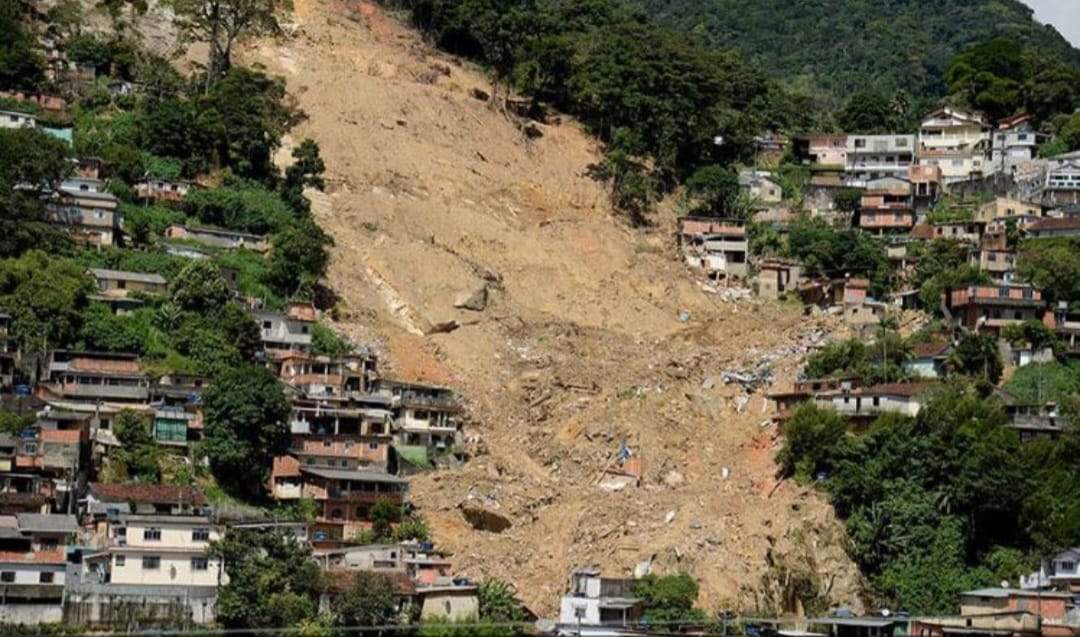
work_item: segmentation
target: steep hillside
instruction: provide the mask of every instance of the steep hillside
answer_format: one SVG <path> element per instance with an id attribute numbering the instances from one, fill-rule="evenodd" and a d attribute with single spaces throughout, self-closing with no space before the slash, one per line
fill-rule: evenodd
<path id="1" fill-rule="evenodd" d="M 542 127 L 543 137 L 529 140 L 505 114 L 471 95 L 472 89 L 491 89 L 481 73 L 436 55 L 413 34 L 369 4 L 298 0 L 290 39 L 254 47 L 246 56 L 283 75 L 308 119 L 291 132 L 291 139 L 315 138 L 327 162 L 330 188 L 315 200 L 315 215 L 336 240 L 329 283 L 340 295 L 337 327 L 359 339 L 380 343 L 389 368 L 400 377 L 453 384 L 470 402 L 470 463 L 415 478 L 412 498 L 432 523 L 438 541 L 455 552 L 455 567 L 472 578 L 495 576 L 511 580 L 534 610 L 551 617 L 571 566 L 595 563 L 613 573 L 626 573 L 651 556 L 660 572 L 687 568 L 701 580 L 705 606 L 781 610 L 833 600 L 858 605 L 858 575 L 842 550 L 843 533 L 823 499 L 790 483 L 775 484 L 775 430 L 763 427 L 764 388 L 750 395 L 721 381 L 721 371 L 770 364 L 780 384 L 789 383 L 808 343 L 822 339 L 822 327 L 793 310 L 748 300 L 732 301 L 699 288 L 675 256 L 670 218 L 648 233 L 627 229 L 611 214 L 603 189 L 584 174 L 599 157 L 593 143 L 570 121 Z M 644 460 L 642 485 L 612 492 L 596 485 L 623 441 Z M 488 293 L 484 311 L 455 309 L 455 301 L 484 287 Z"/>
<path id="2" fill-rule="evenodd" d="M 940 77 L 954 54 L 969 44 L 1001 36 L 1080 65 L 1080 53 L 1051 27 L 1034 22 L 1031 9 L 1018 0 L 819 0 L 803 2 L 780 0 L 625 0 L 628 6 L 642 9 L 659 22 L 680 30 L 701 32 L 720 49 L 735 48 L 766 70 L 812 92 L 825 92 L 840 100 L 854 90 L 872 87 L 889 94 L 902 88 L 913 96 L 942 94 Z"/>

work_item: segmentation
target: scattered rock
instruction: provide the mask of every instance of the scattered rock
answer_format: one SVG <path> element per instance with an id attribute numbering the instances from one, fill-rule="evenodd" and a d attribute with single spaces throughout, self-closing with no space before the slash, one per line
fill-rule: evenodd
<path id="1" fill-rule="evenodd" d="M 671 511 L 668 511 L 665 517 L 665 522 L 669 524 L 673 522 L 676 516 L 676 512 L 673 510 L 669 510 Z"/>
<path id="2" fill-rule="evenodd" d="M 495 533 L 500 533 L 512 527 L 512 522 L 507 518 L 486 508 L 475 506 L 462 506 L 461 511 L 464 518 L 475 530 L 480 530 Z"/>
<path id="3" fill-rule="evenodd" d="M 542 137 L 544 133 L 538 125 L 534 122 L 530 122 L 521 129 L 527 138 L 532 139 L 536 139 Z"/>
<path id="4" fill-rule="evenodd" d="M 422 333 L 426 336 L 443 333 L 449 333 L 454 331 L 460 327 L 460 325 L 455 319 L 446 321 L 430 322 L 421 329 Z"/>
<path id="5" fill-rule="evenodd" d="M 664 484 L 671 487 L 680 485 L 684 482 L 684 478 L 682 474 L 675 470 L 672 470 L 665 474 L 663 478 Z"/>
<path id="6" fill-rule="evenodd" d="M 702 524 L 699 520 L 692 520 L 689 524 L 689 528 L 692 529 L 696 530 L 701 529 L 703 525 Z"/>
<path id="7" fill-rule="evenodd" d="M 465 309 L 480 312 L 486 308 L 488 297 L 486 284 L 473 290 L 461 293 L 455 300 L 454 304 L 454 308 Z"/>
<path id="8" fill-rule="evenodd" d="M 474 98 L 481 101 L 488 101 L 490 98 L 490 94 L 482 89 L 476 88 L 472 88 L 470 91 L 470 95 Z"/>
<path id="9" fill-rule="evenodd" d="M 714 378 L 710 375 L 705 378 L 702 384 L 702 388 L 708 390 L 712 389 L 715 384 Z"/>

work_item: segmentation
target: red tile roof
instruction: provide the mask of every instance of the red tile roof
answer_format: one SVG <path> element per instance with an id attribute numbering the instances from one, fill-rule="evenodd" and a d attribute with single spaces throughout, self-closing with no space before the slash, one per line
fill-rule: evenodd
<path id="1" fill-rule="evenodd" d="M 298 459 L 290 455 L 275 457 L 273 463 L 272 475 L 275 477 L 297 477 L 301 475 L 300 468 L 300 463 Z"/>
<path id="2" fill-rule="evenodd" d="M 917 239 L 931 240 L 935 237 L 935 232 L 932 226 L 924 224 L 914 226 L 908 235 L 912 238 Z"/>
<path id="3" fill-rule="evenodd" d="M 173 503 L 193 505 L 204 505 L 207 501 L 201 490 L 196 487 L 181 487 L 166 485 L 156 485 L 131 482 L 118 484 L 90 483 L 90 491 L 103 501 L 147 503 Z"/>

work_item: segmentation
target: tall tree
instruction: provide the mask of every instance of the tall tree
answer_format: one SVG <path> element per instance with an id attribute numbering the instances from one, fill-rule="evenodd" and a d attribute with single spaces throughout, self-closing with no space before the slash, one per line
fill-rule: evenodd
<path id="1" fill-rule="evenodd" d="M 52 252 L 63 252 L 70 246 L 70 240 L 57 226 L 49 222 L 38 188 L 46 191 L 68 173 L 70 168 L 67 162 L 68 149 L 63 142 L 43 133 L 35 128 L 0 129 L 0 172 L 0 257 L 16 257 L 31 249 L 46 249 Z"/>
<path id="2" fill-rule="evenodd" d="M 288 419 L 290 407 L 281 382 L 264 366 L 249 365 L 230 368 L 221 373 L 203 395 L 203 409 L 206 425 L 205 449 L 211 469 L 219 482 L 235 490 L 250 494 L 261 492 L 273 459 L 286 451 L 290 443 Z"/>
<path id="3" fill-rule="evenodd" d="M 209 82 L 213 82 L 228 72 L 232 65 L 232 55 L 234 46 L 247 40 L 266 35 L 274 35 L 280 32 L 279 15 L 292 9 L 291 0 L 168 0 L 176 13 L 177 21 L 183 35 L 187 40 L 206 42 L 209 46 L 209 55 L 207 69 Z"/>
<path id="4" fill-rule="evenodd" d="M 398 622 L 399 593 L 395 582 L 384 574 L 368 571 L 358 571 L 350 586 L 333 600 L 331 607 L 336 623 L 341 626 L 350 626 L 379 627 L 391 625 Z"/>

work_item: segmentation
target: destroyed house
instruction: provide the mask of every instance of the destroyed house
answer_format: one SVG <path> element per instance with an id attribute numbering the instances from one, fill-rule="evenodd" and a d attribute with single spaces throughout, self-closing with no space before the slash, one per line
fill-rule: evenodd
<path id="1" fill-rule="evenodd" d="M 341 397 L 358 397 L 367 396 L 372 388 L 372 382 L 376 377 L 376 358 L 361 354 L 334 358 L 295 353 L 284 356 L 281 360 L 279 376 L 283 382 L 310 397 L 328 396 Z"/>
<path id="2" fill-rule="evenodd" d="M 680 242 L 687 264 L 691 267 L 705 270 L 711 275 L 721 274 L 743 278 L 748 277 L 747 255 L 749 250 L 745 226 L 740 222 L 712 218 L 684 217 L 680 220 Z"/>
<path id="3" fill-rule="evenodd" d="M 792 411 L 798 404 L 812 399 L 819 394 L 840 391 L 852 391 L 861 387 L 861 379 L 857 377 L 839 377 L 841 378 L 797 380 L 794 384 L 793 389 L 788 392 L 777 392 L 769 393 L 766 397 L 776 403 L 777 413 L 774 419 L 781 421 L 790 417 Z"/>
<path id="4" fill-rule="evenodd" d="M 48 381 L 42 384 L 45 393 L 59 398 L 77 401 L 100 401 L 145 404 L 149 401 L 150 379 L 143 373 L 137 356 L 133 354 L 94 352 L 78 352 L 57 350 L 51 353 L 48 370 Z"/>
<path id="5" fill-rule="evenodd" d="M 183 180 L 174 180 L 155 178 L 151 178 L 136 183 L 134 187 L 136 198 L 142 201 L 155 201 L 159 200 L 171 202 L 181 202 L 191 189 L 198 187 L 195 183 Z"/>

